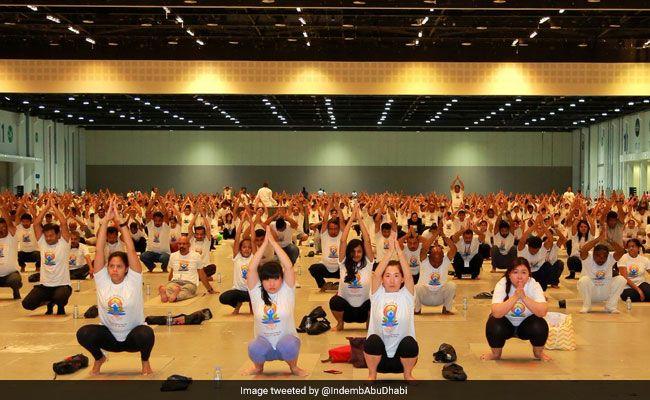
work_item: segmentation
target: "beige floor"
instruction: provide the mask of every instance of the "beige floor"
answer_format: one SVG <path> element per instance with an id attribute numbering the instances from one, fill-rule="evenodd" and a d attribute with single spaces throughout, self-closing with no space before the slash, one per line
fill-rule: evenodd
<path id="1" fill-rule="evenodd" d="M 592 314 L 582 315 L 577 313 L 580 304 L 577 300 L 576 281 L 562 280 L 560 289 L 549 289 L 550 311 L 559 311 L 556 299 L 568 298 L 568 312 L 573 314 L 578 346 L 574 352 L 549 351 L 553 360 L 547 363 L 531 360 L 530 344 L 514 339 L 509 341 L 504 350 L 504 361 L 484 362 L 478 358 L 488 348 L 484 335 L 484 324 L 489 312 L 489 300 L 475 300 L 471 297 L 478 292 L 491 290 L 500 275 L 490 274 L 486 263 L 480 281 L 458 281 L 457 305 L 458 314 L 449 318 L 432 314 L 439 312 L 439 308 L 424 308 L 424 315 L 416 317 L 416 331 L 421 353 L 415 376 L 420 379 L 441 379 L 441 366 L 432 362 L 432 354 L 443 341 L 456 347 L 460 363 L 465 369 L 470 379 L 648 379 L 647 360 L 650 356 L 647 340 L 650 329 L 650 306 L 635 304 L 629 314 L 621 301 L 619 315 Z M 248 314 L 233 316 L 230 308 L 219 304 L 217 295 L 207 295 L 202 289 L 197 300 L 172 306 L 162 305 L 150 296 L 145 305 L 147 315 L 163 315 L 169 312 L 191 312 L 209 306 L 215 318 L 199 326 L 155 327 L 156 341 L 151 360 L 154 371 L 153 379 L 163 379 L 172 374 L 183 374 L 198 379 L 212 379 L 215 365 L 221 367 L 224 379 L 241 379 L 240 371 L 249 365 L 246 353 L 247 342 L 252 339 L 252 325 Z M 70 317 L 42 316 L 44 308 L 31 313 L 22 309 L 19 302 L 8 300 L 9 292 L 4 288 L 0 292 L 0 315 L 3 322 L 0 331 L 0 379 L 53 379 L 51 364 L 66 356 L 85 351 L 76 343 L 75 332 L 81 326 L 98 320 L 75 320 Z M 300 365 L 311 373 L 307 379 L 365 379 L 367 370 L 354 369 L 351 365 L 322 363 L 331 347 L 346 344 L 345 336 L 365 336 L 364 325 L 350 324 L 343 333 L 330 332 L 317 336 L 300 335 L 302 342 Z M 315 259 L 302 257 L 299 261 L 302 287 L 297 290 L 296 323 L 316 305 L 322 305 L 329 313 L 328 296 L 319 295 L 307 268 Z M 139 358 L 136 354 L 110 354 L 101 379 L 143 379 L 138 374 Z M 219 244 L 212 256 L 223 276 L 222 284 L 213 283 L 221 291 L 229 289 L 232 283 L 231 242 Z M 96 301 L 92 281 L 83 281 L 80 292 L 73 292 L 68 310 L 72 313 L 72 305 L 78 304 L 82 312 Z M 266 379 L 295 379 L 287 374 L 284 363 L 275 362 L 268 365 Z M 153 295 L 157 286 L 167 278 L 165 273 L 145 273 L 145 282 L 151 285 Z M 88 370 L 56 379 L 89 379 Z M 462 297 L 467 297 L 469 306 L 466 312 L 461 309 Z M 343 371 L 339 376 L 324 373 L 328 368 Z M 30 289 L 32 284 L 27 283 L 22 290 L 24 296 Z M 306 255 L 310 248 L 302 248 L 301 252 Z M 603 309 L 599 306 L 594 306 L 595 312 Z"/>

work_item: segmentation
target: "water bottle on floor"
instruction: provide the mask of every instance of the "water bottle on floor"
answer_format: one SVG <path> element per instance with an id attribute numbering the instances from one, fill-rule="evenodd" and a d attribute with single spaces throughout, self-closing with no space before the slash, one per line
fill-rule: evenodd
<path id="1" fill-rule="evenodd" d="M 76 292 L 80 292 L 81 286 L 81 282 L 77 280 L 76 282 L 75 289 Z"/>
<path id="2" fill-rule="evenodd" d="M 627 297 L 626 302 L 626 307 L 628 312 L 631 311 L 632 307 L 632 302 L 630 297 Z"/>
<path id="3" fill-rule="evenodd" d="M 222 374 L 221 367 L 219 366 L 215 366 L 214 371 L 214 375 L 213 379 L 215 387 L 215 388 L 219 388 L 221 384 L 222 378 Z"/>
<path id="4" fill-rule="evenodd" d="M 73 319 L 78 319 L 79 317 L 79 309 L 78 305 L 74 305 L 73 310 Z"/>
<path id="5" fill-rule="evenodd" d="M 220 272 L 217 272 L 217 281 L 220 285 L 222 282 L 222 277 Z"/>
<path id="6" fill-rule="evenodd" d="M 147 284 L 146 287 L 146 295 L 149 296 L 151 295 L 151 288 L 150 284 Z"/>
<path id="7" fill-rule="evenodd" d="M 170 310 L 167 314 L 167 326 L 171 326 L 173 323 L 173 317 L 171 312 Z"/>
<path id="8" fill-rule="evenodd" d="M 462 306 L 464 311 L 465 309 L 465 312 L 468 308 L 468 301 L 467 297 L 463 297 Z"/>

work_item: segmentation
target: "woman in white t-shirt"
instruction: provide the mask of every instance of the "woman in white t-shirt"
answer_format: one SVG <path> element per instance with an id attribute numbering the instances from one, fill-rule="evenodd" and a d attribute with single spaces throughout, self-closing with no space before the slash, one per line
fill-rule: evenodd
<path id="1" fill-rule="evenodd" d="M 249 302 L 250 311 L 252 315 L 252 306 L 250 303 L 250 298 L 246 281 L 252 256 L 253 245 L 249 235 L 249 227 L 244 233 L 242 227 L 250 218 L 247 211 L 244 211 L 239 224 L 235 232 L 233 247 L 233 287 L 220 295 L 219 300 L 221 304 L 228 305 L 233 307 L 233 314 L 238 314 L 241 306 L 245 302 Z"/>
<path id="2" fill-rule="evenodd" d="M 354 323 L 367 323 L 370 310 L 370 285 L 373 261 L 372 252 L 372 246 L 366 226 L 360 219 L 359 209 L 357 205 L 352 215 L 345 227 L 340 238 L 339 251 L 339 267 L 340 279 L 337 294 L 330 299 L 329 305 L 337 324 L 334 331 L 343 331 L 345 322 Z M 355 221 L 360 225 L 363 240 L 353 239 L 348 243 L 347 239 L 350 230 Z"/>
<path id="3" fill-rule="evenodd" d="M 544 353 L 544 346 L 548 337 L 548 324 L 544 318 L 547 312 L 547 303 L 541 286 L 531 275 L 531 269 L 527 259 L 519 256 L 513 264 L 507 269 L 503 278 L 497 282 L 493 293 L 492 304 L 492 310 L 486 325 L 486 335 L 492 352 L 482 355 L 481 360 L 497 360 L 501 358 L 503 348 L 507 339 L 514 337 L 530 341 L 533 347 L 534 358 L 547 361 L 551 358 Z"/>
<path id="4" fill-rule="evenodd" d="M 118 214 L 114 203 L 111 203 L 108 213 L 102 221 L 98 232 L 97 247 L 94 263 L 94 276 L 97 294 L 97 303 L 101 325 L 86 325 L 77 330 L 77 341 L 91 353 L 95 360 L 91 373 L 93 375 L 99 374 L 102 364 L 108 360 L 101 350 L 112 352 L 137 352 L 141 353 L 142 375 L 152 374 L 149 358 L 155 339 L 153 330 L 145 324 L 142 288 L 142 267 L 130 236 L 129 229 Z M 109 261 L 105 264 L 104 247 L 108 222 L 112 219 L 119 228 L 125 240 L 126 252 L 115 252 L 107 256 Z"/>
<path id="5" fill-rule="evenodd" d="M 244 374 L 257 375 L 263 373 L 264 365 L 267 361 L 282 360 L 288 364 L 292 374 L 299 376 L 306 376 L 307 372 L 298 367 L 297 363 L 300 347 L 300 342 L 296 332 L 294 319 L 295 299 L 295 275 L 291 261 L 280 245 L 275 240 L 271 231 L 271 227 L 267 226 L 263 243 L 257 250 L 250 264 L 247 275 L 247 285 L 254 317 L 254 333 L 255 339 L 248 343 L 248 354 L 254 365 Z M 270 244 L 281 262 L 270 261 L 260 265 L 260 262 Z"/>
<path id="6" fill-rule="evenodd" d="M 385 373 L 403 373 L 405 380 L 414 380 L 412 372 L 418 360 L 419 348 L 415 337 L 414 318 L 414 300 L 415 292 L 413 278 L 407 261 L 393 233 L 388 248 L 373 274 L 370 296 L 371 304 L 370 319 L 368 333 L 364 346 L 364 355 L 369 373 L 369 380 L 376 380 L 378 372 Z M 391 260 L 396 253 L 399 261 Z"/>
<path id="7" fill-rule="evenodd" d="M 650 302 L 650 284 L 646 283 L 645 273 L 650 270 L 650 260 L 640 253 L 641 245 L 640 240 L 633 238 L 627 241 L 627 253 L 621 257 L 617 264 L 619 273 L 627 280 L 627 288 L 622 291 L 620 298 L 625 301 L 630 298 L 632 302 Z"/>

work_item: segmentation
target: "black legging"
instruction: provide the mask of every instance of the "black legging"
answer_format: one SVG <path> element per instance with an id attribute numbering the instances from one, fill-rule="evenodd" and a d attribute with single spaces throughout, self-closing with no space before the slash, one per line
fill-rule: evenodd
<path id="1" fill-rule="evenodd" d="M 224 240 L 227 239 L 234 239 L 236 236 L 236 229 L 234 228 L 230 229 L 224 228 L 223 233 L 222 231 L 222 236 Z"/>
<path id="2" fill-rule="evenodd" d="M 577 256 L 570 256 L 567 260 L 567 264 L 569 271 L 574 273 L 577 272 L 581 272 L 582 270 L 582 263 L 581 259 Z"/>
<path id="3" fill-rule="evenodd" d="M 86 325 L 77 330 L 77 340 L 83 347 L 91 353 L 95 360 L 103 359 L 102 349 L 111 352 L 141 352 L 141 361 L 148 361 L 155 341 L 155 336 L 152 328 L 146 325 L 140 325 L 132 329 L 123 342 L 117 341 L 116 339 L 107 327 L 102 325 Z"/>
<path id="4" fill-rule="evenodd" d="M 635 290 L 630 288 L 626 288 L 621 294 L 621 299 L 625 302 L 629 296 L 632 302 L 642 302 L 639 293 Z M 647 282 L 643 282 L 638 286 L 644 294 L 645 298 L 644 302 L 650 302 L 650 286 Z"/>
<path id="5" fill-rule="evenodd" d="M 518 327 L 513 326 L 511 322 L 506 317 L 496 318 L 490 315 L 485 327 L 486 337 L 491 348 L 503 348 L 507 339 L 514 337 L 524 340 L 529 340 L 533 346 L 538 347 L 544 346 L 548 337 L 549 328 L 545 319 L 532 315 L 524 319 Z"/>
<path id="6" fill-rule="evenodd" d="M 51 287 L 44 286 L 39 284 L 34 286 L 27 296 L 22 300 L 22 306 L 27 310 L 34 310 L 43 305 L 48 304 L 48 311 L 51 311 L 52 305 L 57 305 L 59 314 L 64 314 L 64 309 L 72 292 L 72 287 L 67 285 Z"/>
<path id="7" fill-rule="evenodd" d="M 414 358 L 418 356 L 419 352 L 419 347 L 417 341 L 411 336 L 405 336 L 400 342 L 395 353 L 394 357 L 390 358 L 387 356 L 386 347 L 382 339 L 377 334 L 371 334 L 366 340 L 364 344 L 364 352 L 367 354 L 377 356 L 381 356 L 380 362 L 377 368 L 377 372 L 384 373 L 401 373 L 404 371 L 400 358 Z"/>
<path id="8" fill-rule="evenodd" d="M 228 305 L 235 308 L 242 303 L 246 302 L 250 302 L 250 296 L 248 291 L 244 291 L 235 289 L 231 289 L 224 292 L 220 295 L 219 300 L 221 304 Z"/>
<path id="9" fill-rule="evenodd" d="M 562 271 L 564 270 L 564 264 L 562 260 L 558 260 L 554 263 L 546 262 L 536 271 L 530 274 L 540 285 L 545 292 L 548 285 L 558 285 Z"/>
<path id="10" fill-rule="evenodd" d="M 481 243 L 479 246 L 479 253 L 485 261 L 485 259 L 490 259 L 491 255 L 491 249 L 490 245 L 485 243 Z"/>
<path id="11" fill-rule="evenodd" d="M 203 270 L 207 277 L 213 276 L 216 272 L 217 267 L 216 266 L 215 264 L 209 264 L 204 267 Z"/>
<path id="12" fill-rule="evenodd" d="M 338 312 L 343 312 L 343 321 L 351 323 L 363 323 L 368 321 L 370 309 L 370 300 L 366 300 L 360 307 L 354 307 L 344 298 L 338 295 L 334 295 L 329 302 L 330 310 Z"/>
<path id="13" fill-rule="evenodd" d="M 320 263 L 310 265 L 309 271 L 315 280 L 319 289 L 325 284 L 325 278 L 339 278 L 340 274 L 338 270 L 334 272 L 329 272 L 324 264 Z"/>
<path id="14" fill-rule="evenodd" d="M 480 275 L 481 267 L 483 262 L 483 258 L 480 252 L 475 255 L 469 262 L 469 267 L 465 268 L 464 260 L 457 251 L 453 261 L 453 266 L 455 273 L 456 278 L 460 279 L 465 274 L 471 274 L 471 278 L 474 279 Z"/>

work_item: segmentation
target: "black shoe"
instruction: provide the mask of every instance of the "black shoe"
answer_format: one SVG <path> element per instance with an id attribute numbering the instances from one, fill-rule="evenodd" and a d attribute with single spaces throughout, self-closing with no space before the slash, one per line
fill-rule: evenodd
<path id="1" fill-rule="evenodd" d="M 440 345 L 438 352 L 433 352 L 434 362 L 443 363 L 451 363 L 457 361 L 457 356 L 455 350 L 452 345 L 445 343 Z"/>
<path id="2" fill-rule="evenodd" d="M 46 315 L 53 315 L 53 311 L 54 305 L 53 303 L 48 303 L 47 306 L 47 310 L 45 314 Z"/>

